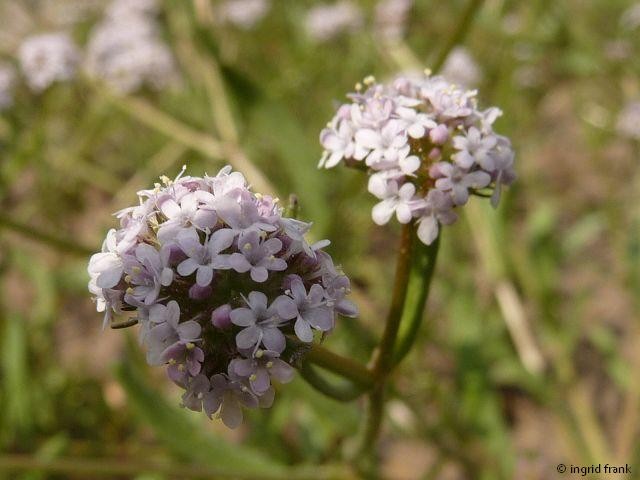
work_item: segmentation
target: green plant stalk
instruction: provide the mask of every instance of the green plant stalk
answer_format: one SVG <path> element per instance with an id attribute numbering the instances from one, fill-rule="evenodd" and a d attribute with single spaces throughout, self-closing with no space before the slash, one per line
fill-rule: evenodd
<path id="1" fill-rule="evenodd" d="M 431 245 L 425 245 L 420 242 L 415 242 L 415 251 L 409 274 L 406 297 L 398 334 L 393 353 L 393 365 L 395 366 L 403 360 L 412 347 L 423 318 L 424 308 L 429 294 L 431 282 L 439 249 L 441 232 Z"/>
<path id="2" fill-rule="evenodd" d="M 387 377 L 393 367 L 393 354 L 400 323 L 404 309 L 412 257 L 412 245 L 414 238 L 414 225 L 410 223 L 403 226 L 398 253 L 391 304 L 387 318 L 384 331 L 378 348 L 374 353 L 373 364 L 372 368 L 376 383 L 369 396 L 369 402 L 361 442 L 357 451 L 358 457 L 366 470 L 369 466 L 363 464 L 369 461 L 381 427 L 384 410 L 384 395 L 386 388 Z"/>
<path id="3" fill-rule="evenodd" d="M 400 244 L 398 250 L 398 255 L 391 303 L 382 337 L 374 359 L 373 369 L 374 375 L 378 381 L 384 380 L 391 369 L 393 362 L 393 353 L 399 328 L 405 305 L 409 276 L 411 270 L 412 258 L 412 246 L 415 236 L 413 232 L 415 228 L 412 222 L 403 226 L 401 234 Z"/>
<path id="4" fill-rule="evenodd" d="M 91 249 L 67 239 L 56 236 L 40 230 L 11 218 L 3 214 L 0 214 L 0 230 L 4 229 L 11 230 L 32 239 L 47 245 L 61 251 L 80 256 L 88 256 L 95 252 Z"/>

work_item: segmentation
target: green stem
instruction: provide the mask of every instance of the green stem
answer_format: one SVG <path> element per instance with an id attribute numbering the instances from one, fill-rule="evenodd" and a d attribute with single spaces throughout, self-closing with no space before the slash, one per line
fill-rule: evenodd
<path id="1" fill-rule="evenodd" d="M 319 345 L 313 345 L 306 354 L 305 359 L 307 361 L 343 377 L 350 380 L 364 390 L 370 389 L 374 383 L 374 378 L 370 371 L 363 365 L 358 362 L 346 357 L 341 356 L 324 348 Z"/>
<path id="2" fill-rule="evenodd" d="M 332 382 L 325 378 L 322 374 L 309 363 L 305 361 L 300 369 L 301 376 L 313 387 L 317 390 L 333 399 L 344 402 L 352 401 L 362 395 L 364 389 L 350 381 L 336 382 Z"/>
<path id="3" fill-rule="evenodd" d="M 393 352 L 405 304 L 410 270 L 411 270 L 413 234 L 414 225 L 410 223 L 403 226 L 401 236 L 397 262 L 391 303 L 384 330 L 374 363 L 373 370 L 376 379 L 381 380 L 385 378 L 391 369 L 393 362 Z"/>
<path id="4" fill-rule="evenodd" d="M 384 395 L 387 377 L 393 366 L 393 352 L 405 302 L 412 257 L 412 245 L 414 237 L 414 224 L 405 224 L 402 230 L 397 262 L 391 303 L 382 338 L 374 360 L 373 370 L 376 381 L 376 385 L 370 394 L 365 423 L 361 442 L 357 451 L 357 458 L 361 459 L 361 466 L 366 472 L 371 466 L 366 464 L 372 459 L 375 444 L 380 432 L 384 410 Z"/>
<path id="5" fill-rule="evenodd" d="M 483 3 L 483 0 L 470 0 L 459 21 L 456 28 L 441 51 L 437 58 L 431 67 L 434 73 L 440 70 L 444 64 L 448 56 L 455 46 L 463 41 L 468 32 L 477 12 Z"/>
<path id="6" fill-rule="evenodd" d="M 428 297 L 432 278 L 439 248 L 441 232 L 431 245 L 425 245 L 420 242 L 415 242 L 415 251 L 409 275 L 406 298 L 397 339 L 393 354 L 393 365 L 400 363 L 409 352 L 414 342 L 423 318 L 425 304 Z"/>
<path id="7" fill-rule="evenodd" d="M 5 229 L 12 230 L 22 235 L 52 247 L 59 250 L 80 256 L 86 256 L 95 253 L 93 250 L 69 240 L 41 231 L 33 227 L 10 218 L 4 214 L 0 214 L 0 230 Z"/>

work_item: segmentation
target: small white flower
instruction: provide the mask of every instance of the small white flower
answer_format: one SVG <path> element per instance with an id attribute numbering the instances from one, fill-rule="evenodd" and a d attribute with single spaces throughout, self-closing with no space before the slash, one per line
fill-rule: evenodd
<path id="1" fill-rule="evenodd" d="M 405 224 L 410 222 L 412 217 L 412 212 L 416 204 L 415 194 L 416 190 L 412 183 L 406 183 L 399 188 L 395 180 L 387 183 L 384 193 L 380 191 L 376 185 L 372 188 L 383 194 L 383 200 L 375 206 L 372 211 L 372 218 L 376 224 L 383 225 L 387 223 L 395 212 L 397 218 L 400 223 Z"/>
<path id="2" fill-rule="evenodd" d="M 362 129 L 356 132 L 355 139 L 357 144 L 361 147 L 370 151 L 366 157 L 366 165 L 371 166 L 383 161 L 392 162 L 397 162 L 402 158 L 406 157 L 409 152 L 409 147 L 407 144 L 407 136 L 400 122 L 391 120 L 379 131 L 371 129 Z"/>
<path id="3" fill-rule="evenodd" d="M 318 42 L 324 42 L 332 39 L 344 32 L 354 31 L 362 27 L 363 23 L 363 16 L 361 10 L 353 2 L 346 0 L 331 4 L 320 4 L 313 7 L 307 12 L 304 23 L 305 30 L 310 38 Z"/>
<path id="4" fill-rule="evenodd" d="M 452 156 L 455 162 L 462 168 L 469 169 L 476 163 L 486 170 L 494 171 L 495 165 L 491 153 L 491 149 L 497 144 L 497 138 L 493 135 L 489 135 L 483 136 L 479 130 L 475 127 L 471 127 L 465 135 L 457 136 L 453 137 L 453 147 L 460 151 Z"/>

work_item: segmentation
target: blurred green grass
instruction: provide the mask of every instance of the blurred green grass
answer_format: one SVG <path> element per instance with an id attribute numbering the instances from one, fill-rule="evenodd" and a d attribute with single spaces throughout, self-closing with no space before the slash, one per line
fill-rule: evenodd
<path id="1" fill-rule="evenodd" d="M 615 132 L 616 115 L 626 102 L 640 98 L 640 35 L 620 27 L 619 16 L 633 4 L 628 1 L 486 1 L 465 43 L 481 69 L 480 98 L 483 105 L 497 105 L 505 111 L 497 130 L 513 138 L 519 177 L 496 212 L 477 202 L 470 205 L 461 221 L 444 231 L 441 256 L 418 345 L 397 373 L 394 400 L 387 411 L 391 426 L 383 433 L 384 474 L 389 478 L 551 478 L 557 464 L 626 463 L 639 470 L 640 358 L 640 183 L 638 143 Z M 0 115 L 0 199 L 3 215 L 96 250 L 114 219 L 109 214 L 131 203 L 135 191 L 152 184 L 160 174 L 174 175 L 184 163 L 194 175 L 216 171 L 225 164 L 227 153 L 191 140 L 214 137 L 226 144 L 236 141 L 218 117 L 227 110 L 237 127 L 237 145 L 282 199 L 292 192 L 300 197 L 301 217 L 314 221 L 314 237 L 332 239 L 331 253 L 354 280 L 362 319 L 344 320 L 330 340 L 331 347 L 365 361 L 370 347 L 364 339 L 378 336 L 388 299 L 397 230 L 375 227 L 370 220 L 371 201 L 359 172 L 315 169 L 321 151 L 316 138 L 339 100 L 366 74 L 384 78 L 401 69 L 395 47 L 377 39 L 369 27 L 321 46 L 306 39 L 300 23 L 311 1 L 281 0 L 253 31 L 203 24 L 188 2 L 163 2 L 163 33 L 177 55 L 183 86 L 157 94 L 148 90 L 120 100 L 87 80 L 55 85 L 39 96 L 19 87 L 14 107 Z M 7 454 L 29 454 L 45 463 L 69 457 L 110 458 L 113 463 L 137 465 L 141 460 L 181 464 L 279 472 L 283 465 L 328 464 L 327 475 L 343 475 L 329 470 L 343 459 L 361 414 L 361 403 L 341 404 L 321 397 L 299 379 L 279 392 L 274 408 L 253 413 L 240 432 L 229 433 L 203 418 L 177 411 L 178 395 L 160 373 L 147 368 L 120 332 L 100 332 L 101 317 L 94 312 L 86 290 L 85 257 L 62 252 L 1 228 L 0 233 L 0 450 Z M 434 61 L 466 2 L 417 1 L 410 18 L 406 46 L 425 67 Z M 0 478 L 94 478 L 85 473 L 6 473 L 0 455 Z M 186 137 L 159 125 L 155 112 L 163 112 L 188 130 Z M 621 58 L 607 53 L 615 41 L 629 53 Z M 141 470 L 137 478 L 175 478 L 175 472 L 146 475 Z M 93 18 L 74 27 L 80 39 Z M 216 78 L 222 82 L 227 102 L 217 95 Z M 370 15 L 374 1 L 360 2 Z M 244 161 L 234 149 L 228 161 Z"/>

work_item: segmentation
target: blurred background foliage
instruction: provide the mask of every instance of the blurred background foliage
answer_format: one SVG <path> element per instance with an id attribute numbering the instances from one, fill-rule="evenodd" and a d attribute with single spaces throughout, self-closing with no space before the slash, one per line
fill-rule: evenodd
<path id="1" fill-rule="evenodd" d="M 376 227 L 369 218 L 373 200 L 366 192 L 363 174 L 341 168 L 329 171 L 315 169 L 321 152 L 317 137 L 339 101 L 366 75 L 386 78 L 401 70 L 433 64 L 459 21 L 467 2 L 418 0 L 411 6 L 403 35 L 387 38 L 376 29 L 374 0 L 359 1 L 361 20 L 329 39 L 314 39 L 304 20 L 317 1 L 278 0 L 249 28 L 220 20 L 221 2 L 164 0 L 159 7 L 158 28 L 176 59 L 177 81 L 161 92 L 147 87 L 123 96 L 84 75 L 33 94 L 18 74 L 12 104 L 0 116 L 0 478 L 27 480 L 44 479 L 135 478 L 139 480 L 186 478 L 348 478 L 341 466 L 362 416 L 362 401 L 344 404 L 322 397 L 299 378 L 279 392 L 274 408 L 249 413 L 249 421 L 236 432 L 178 407 L 179 393 L 159 370 L 147 368 L 133 331 L 104 331 L 86 290 L 88 257 L 114 223 L 111 213 L 132 203 L 135 191 L 151 185 L 161 173 L 173 177 L 185 163 L 190 174 L 214 173 L 228 162 L 247 173 L 257 189 L 300 196 L 301 218 L 314 221 L 313 237 L 333 240 L 329 251 L 352 278 L 361 318 L 342 321 L 328 342 L 330 348 L 365 362 L 380 331 L 390 291 L 398 229 Z M 505 112 L 496 129 L 511 137 L 517 153 L 518 182 L 507 192 L 497 212 L 475 199 L 457 224 L 444 230 L 440 257 L 417 346 L 396 373 L 381 444 L 382 476 L 391 479 L 553 479 L 557 464 L 627 463 L 639 472 L 640 368 L 640 113 L 633 103 L 640 101 L 640 4 L 621 0 L 514 1 L 487 0 L 477 12 L 464 43 L 465 62 L 444 66 L 479 88 L 481 105 L 499 105 Z M 16 48 L 27 35 L 50 30 L 68 30 L 78 45 L 84 45 L 107 3 L 65 0 L 0 1 L 0 58 L 17 67 Z"/>

